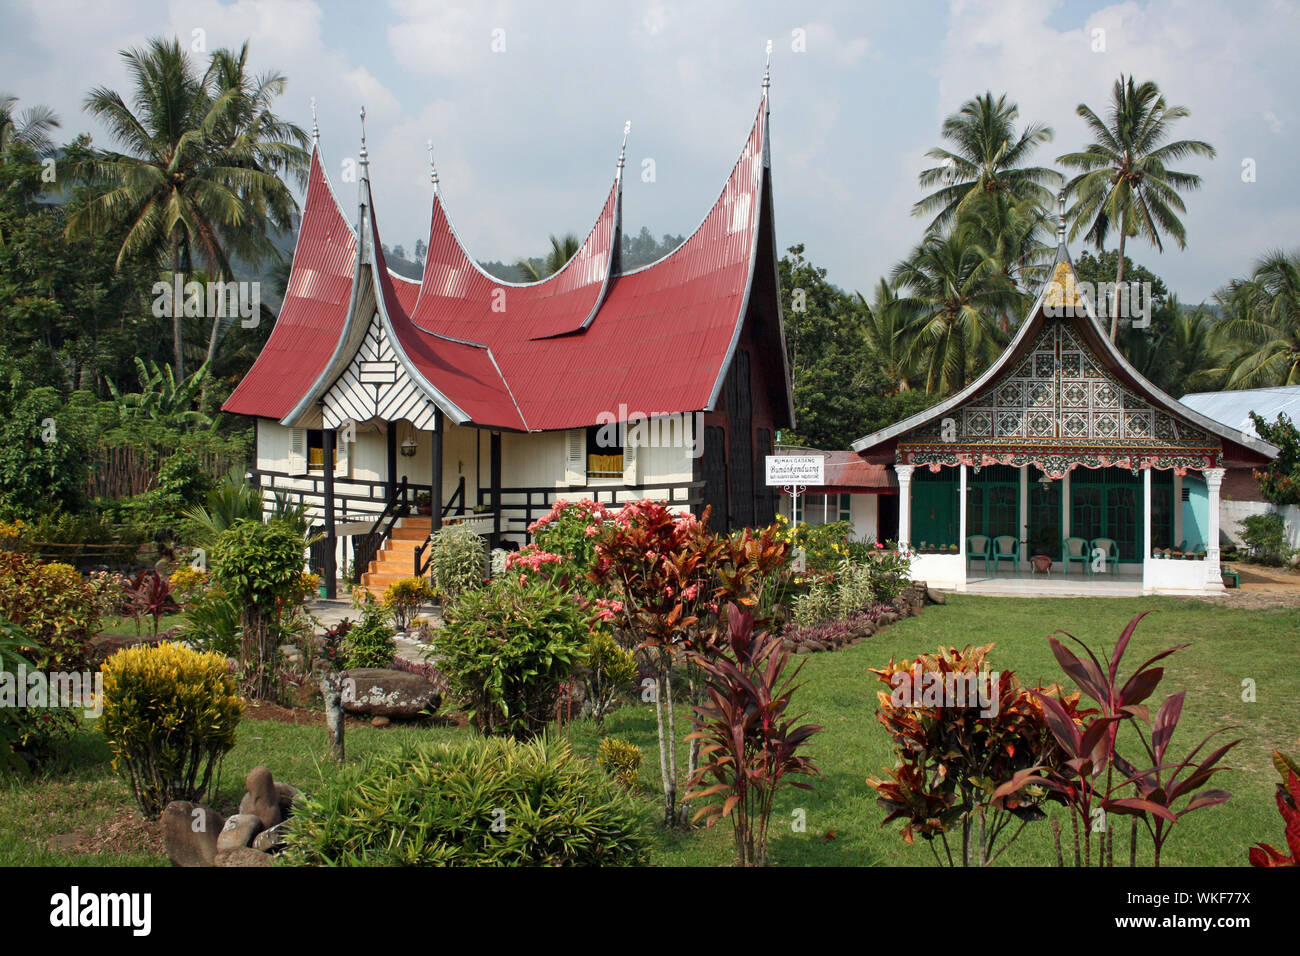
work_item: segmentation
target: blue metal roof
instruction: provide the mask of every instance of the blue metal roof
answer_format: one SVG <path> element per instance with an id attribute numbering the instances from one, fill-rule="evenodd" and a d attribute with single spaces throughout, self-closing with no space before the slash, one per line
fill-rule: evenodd
<path id="1" fill-rule="evenodd" d="M 1278 415 L 1284 413 L 1294 422 L 1300 422 L 1300 386 L 1285 386 L 1271 388 L 1194 393 L 1183 396 L 1180 402 L 1201 414 L 1250 436 L 1258 437 L 1250 418 L 1250 412 L 1254 412 L 1270 423 L 1276 421 Z"/>

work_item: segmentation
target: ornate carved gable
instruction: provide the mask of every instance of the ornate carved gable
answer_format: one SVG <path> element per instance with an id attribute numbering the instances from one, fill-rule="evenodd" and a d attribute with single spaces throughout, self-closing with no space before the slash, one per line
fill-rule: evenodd
<path id="1" fill-rule="evenodd" d="M 1173 468 L 1180 472 L 1219 464 L 1221 440 L 1155 406 L 1124 385 L 1099 360 L 1067 320 L 1048 319 L 1027 353 L 1009 370 L 958 408 L 900 438 L 896 455 L 900 462 L 927 465 L 936 470 L 942 465 L 1035 464 L 1056 478 L 1076 464 L 1088 467 Z M 1056 285 L 1063 305 L 1077 304 L 1072 271 L 1063 262 L 1056 269 L 1067 274 Z"/>
<path id="2" fill-rule="evenodd" d="M 373 417 L 386 421 L 408 420 L 418 429 L 429 429 L 433 427 L 436 406 L 410 377 L 399 360 L 377 311 L 373 316 L 364 338 L 348 366 L 324 395 L 324 428 L 339 428 L 345 421 L 365 422 Z"/>

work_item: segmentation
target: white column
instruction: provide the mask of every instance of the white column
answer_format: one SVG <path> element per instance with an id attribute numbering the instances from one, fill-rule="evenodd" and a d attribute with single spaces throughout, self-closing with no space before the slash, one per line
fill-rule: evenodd
<path id="1" fill-rule="evenodd" d="M 1182 476 L 1175 471 L 1173 478 L 1172 506 L 1173 512 L 1173 546 L 1177 547 L 1184 537 L 1182 497 Z"/>
<path id="2" fill-rule="evenodd" d="M 895 464 L 895 470 L 899 485 L 899 519 L 898 542 L 900 550 L 910 550 L 910 512 L 911 508 L 910 487 L 914 465 L 908 464 Z"/>
<path id="3" fill-rule="evenodd" d="M 959 545 L 960 569 L 958 573 L 958 579 L 964 591 L 967 572 L 967 524 L 968 502 L 968 466 L 963 462 L 960 466 L 959 481 Z"/>
<path id="4" fill-rule="evenodd" d="M 1220 560 L 1220 489 L 1225 473 L 1225 468 L 1207 468 L 1203 470 L 1208 492 L 1208 516 L 1206 572 L 1206 588 L 1213 590 L 1223 590 Z"/>
<path id="5" fill-rule="evenodd" d="M 1019 531 L 1018 535 L 1019 543 L 1019 559 L 1017 570 L 1024 570 L 1028 565 L 1028 525 L 1029 503 L 1029 466 L 1021 466 L 1019 473 Z"/>

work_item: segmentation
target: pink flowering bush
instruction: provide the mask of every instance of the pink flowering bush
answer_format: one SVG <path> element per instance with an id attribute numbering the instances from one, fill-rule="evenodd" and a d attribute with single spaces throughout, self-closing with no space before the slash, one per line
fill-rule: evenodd
<path id="1" fill-rule="evenodd" d="M 603 504 L 586 499 L 571 502 L 559 498 L 549 513 L 530 524 L 528 530 L 535 542 L 507 557 L 507 568 L 521 570 L 544 577 L 561 588 L 574 591 L 584 607 L 590 606 L 599 593 L 587 576 L 595 562 L 595 541 L 613 513 Z"/>

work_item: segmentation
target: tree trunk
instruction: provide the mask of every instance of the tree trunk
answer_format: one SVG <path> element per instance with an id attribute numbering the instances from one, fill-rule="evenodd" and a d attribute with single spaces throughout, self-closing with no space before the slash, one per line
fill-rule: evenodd
<path id="1" fill-rule="evenodd" d="M 342 690 L 337 673 L 327 673 L 321 678 L 320 687 L 324 702 L 329 744 L 335 760 L 342 765 L 345 759 L 344 736 L 344 712 L 342 706 Z"/>
<path id="2" fill-rule="evenodd" d="M 671 828 L 674 822 L 675 798 L 675 789 L 670 780 L 663 708 L 663 700 L 665 683 L 662 672 L 662 662 L 658 662 L 655 684 L 655 705 L 662 785 L 664 800 L 664 826 Z"/>
<path id="3" fill-rule="evenodd" d="M 183 337 L 183 298 L 180 293 L 184 285 L 183 281 L 178 282 L 178 278 L 182 278 L 180 272 L 180 245 L 178 237 L 172 237 L 173 284 L 173 301 L 172 316 L 174 351 L 174 362 L 175 376 L 178 383 L 184 380 Z"/>
<path id="4" fill-rule="evenodd" d="M 1121 217 L 1117 272 L 1116 277 L 1116 287 L 1112 304 L 1112 310 L 1110 330 L 1110 338 L 1112 342 L 1116 342 L 1119 315 L 1120 287 L 1123 281 L 1124 269 L 1127 213 L 1123 213 Z"/>

